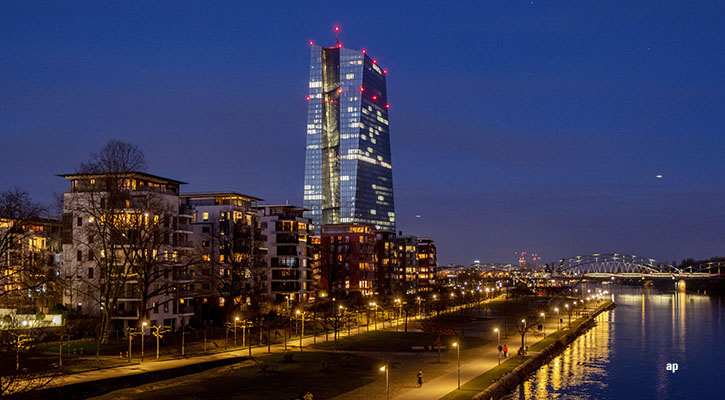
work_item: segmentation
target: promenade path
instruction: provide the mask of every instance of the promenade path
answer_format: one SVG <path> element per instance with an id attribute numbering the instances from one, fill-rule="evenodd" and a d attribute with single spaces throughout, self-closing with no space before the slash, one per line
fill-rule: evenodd
<path id="1" fill-rule="evenodd" d="M 392 364 L 389 374 L 391 399 L 400 400 L 425 400 L 438 399 L 457 389 L 458 385 L 457 356 L 455 351 L 446 351 L 441 359 L 441 363 L 436 363 L 437 356 L 427 353 L 422 360 L 417 353 L 418 358 L 410 356 L 412 353 L 392 355 L 388 353 L 387 357 L 399 361 Z M 498 354 L 496 338 L 494 335 L 493 340 L 489 345 L 470 349 L 462 349 L 460 353 L 461 363 L 461 375 L 460 382 L 461 386 L 498 365 Z M 333 400 L 368 400 L 374 398 L 381 398 L 385 393 L 385 379 L 383 375 L 381 379 L 338 396 Z M 567 328 L 568 317 L 565 313 L 559 317 L 555 315 L 547 316 L 543 332 L 538 332 L 534 326 L 526 335 L 526 345 L 530 347 L 534 344 L 544 339 L 544 333 L 548 335 L 557 331 L 559 323 L 558 318 L 563 318 L 562 330 Z M 515 356 L 521 343 L 521 337 L 518 333 L 501 339 L 501 344 L 507 344 L 509 349 L 509 357 Z M 417 370 L 424 370 L 424 382 L 422 388 L 418 388 L 416 381 Z M 384 359 L 386 354 L 371 354 Z M 592 311 L 597 307 L 589 306 L 587 310 Z M 529 355 L 535 355 L 539 352 L 529 351 Z M 572 322 L 578 317 L 572 314 Z"/>
<path id="2" fill-rule="evenodd" d="M 56 378 L 45 388 L 57 387 L 86 382 L 170 369 L 214 361 L 240 357 L 247 357 L 251 354 L 248 347 L 233 350 L 185 357 L 163 358 L 159 360 L 155 359 L 155 347 L 146 349 L 145 361 L 141 364 L 139 352 L 134 354 L 135 360 L 127 365 L 63 375 Z M 283 342 L 270 345 L 269 353 L 267 345 L 252 347 L 251 353 L 253 357 L 276 352 L 285 352 L 285 346 Z M 392 324 L 386 321 L 383 329 L 381 320 L 377 322 L 377 330 L 394 331 L 403 327 L 404 318 L 390 320 Z M 311 335 L 304 336 L 302 340 L 303 349 L 317 342 L 324 342 L 327 335 L 323 332 L 316 335 L 316 339 Z M 287 340 L 287 350 L 299 351 L 299 336 Z M 338 332 L 339 337 L 348 337 L 347 330 Z M 350 331 L 350 336 L 354 336 L 358 333 L 356 327 Z M 360 330 L 360 334 L 366 333 L 368 328 L 364 327 Z M 409 318 L 409 330 L 415 319 Z M 310 349 L 310 351 L 326 351 L 319 349 Z M 332 341 L 333 334 L 329 333 L 330 341 Z M 370 331 L 374 330 L 371 323 Z"/>

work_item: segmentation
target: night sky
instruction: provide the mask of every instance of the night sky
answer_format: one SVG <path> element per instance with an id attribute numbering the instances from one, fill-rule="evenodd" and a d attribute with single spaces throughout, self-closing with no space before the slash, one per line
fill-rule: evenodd
<path id="1" fill-rule="evenodd" d="M 470 264 L 473 260 L 515 262 L 517 250 L 539 253 L 543 262 L 580 254 L 620 252 L 668 261 L 725 255 L 725 5 L 718 1 L 541 1 L 399 2 L 343 1 L 235 2 L 119 2 L 101 7 L 95 2 L 16 1 L 0 2 L 0 191 L 16 184 L 27 189 L 35 199 L 48 203 L 69 186 L 54 174 L 70 172 L 111 138 L 132 142 L 145 149 L 150 173 L 186 181 L 185 191 L 235 190 L 274 202 L 302 203 L 310 40 L 333 46 L 333 26 L 340 25 L 343 46 L 366 50 L 387 70 L 396 211 L 399 231 L 437 239 L 440 263 Z"/>

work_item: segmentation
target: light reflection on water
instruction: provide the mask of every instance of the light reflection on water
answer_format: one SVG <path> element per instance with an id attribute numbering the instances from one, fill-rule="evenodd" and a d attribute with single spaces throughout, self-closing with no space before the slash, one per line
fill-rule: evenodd
<path id="1" fill-rule="evenodd" d="M 723 332 L 721 298 L 694 294 L 660 292 L 650 288 L 610 287 L 618 308 L 598 315 L 596 326 L 578 338 L 558 356 L 542 367 L 510 394 L 507 399 L 543 399 L 690 398 L 724 398 L 725 384 L 722 361 L 725 351 L 725 336 Z M 674 374 L 666 369 L 667 363 L 678 363 L 680 369 Z"/>

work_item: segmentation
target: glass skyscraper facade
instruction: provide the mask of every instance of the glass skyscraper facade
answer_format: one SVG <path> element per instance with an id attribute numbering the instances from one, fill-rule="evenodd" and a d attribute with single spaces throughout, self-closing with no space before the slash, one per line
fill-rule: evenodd
<path id="1" fill-rule="evenodd" d="M 337 47 L 327 48 L 312 44 L 309 85 L 305 175 L 304 188 L 304 207 L 309 210 L 305 216 L 312 219 L 316 235 L 320 233 L 320 225 L 346 223 L 362 223 L 374 225 L 379 229 L 395 231 L 395 218 L 387 100 L 386 87 L 386 71 L 363 51 Z"/>

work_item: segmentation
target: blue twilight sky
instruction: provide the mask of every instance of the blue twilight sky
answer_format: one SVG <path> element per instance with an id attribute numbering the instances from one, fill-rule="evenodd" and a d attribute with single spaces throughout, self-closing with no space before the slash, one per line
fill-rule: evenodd
<path id="1" fill-rule="evenodd" d="M 340 24 L 342 45 L 365 50 L 387 70 L 396 209 L 399 231 L 437 238 L 441 263 L 469 264 L 473 260 L 515 262 L 517 250 L 539 253 L 544 262 L 571 255 L 617 251 L 667 261 L 725 255 L 725 14 L 725 5 L 719 1 L 441 1 L 135 2 L 16 1 L 0 2 L 0 190 L 19 184 L 44 203 L 68 187 L 56 174 L 71 171 L 110 138 L 133 142 L 145 149 L 151 173 L 187 181 L 187 191 L 235 190 L 276 202 L 302 202 L 309 54 L 308 41 L 334 45 L 333 26 Z"/>

